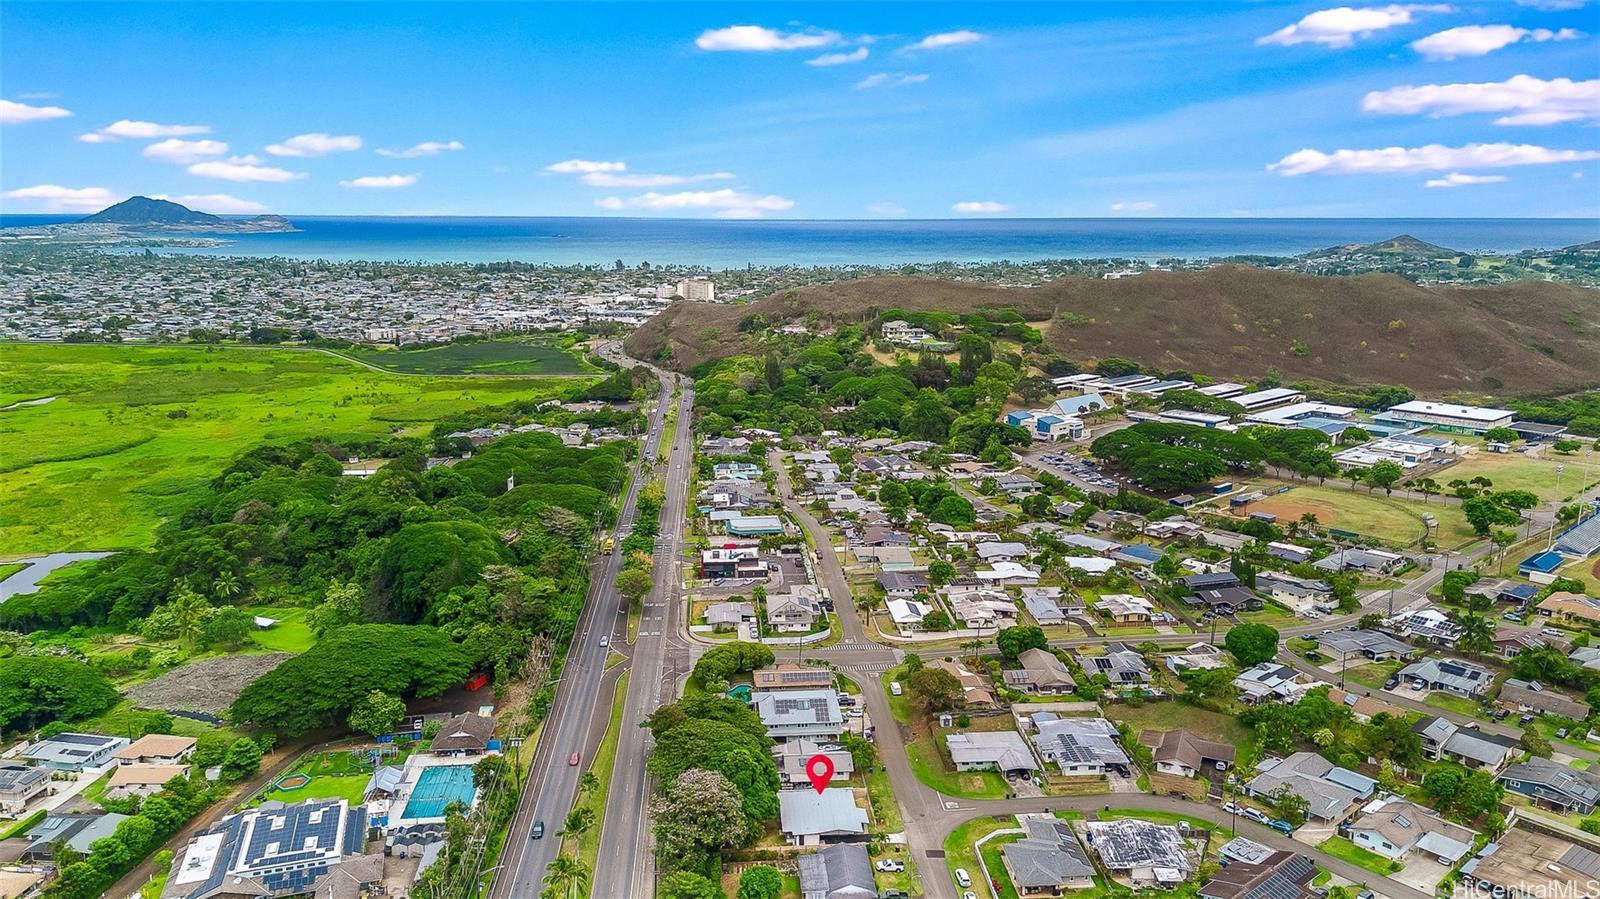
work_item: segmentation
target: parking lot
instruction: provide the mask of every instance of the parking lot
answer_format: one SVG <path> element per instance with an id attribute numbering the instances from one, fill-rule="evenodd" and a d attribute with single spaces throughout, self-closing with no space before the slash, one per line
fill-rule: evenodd
<path id="1" fill-rule="evenodd" d="M 1030 452 L 1024 456 L 1025 463 L 1038 470 L 1047 472 L 1087 491 L 1106 493 L 1114 493 L 1119 487 L 1118 481 L 1101 471 L 1089 461 L 1083 460 L 1065 452 L 1056 452 L 1048 448 L 1041 448 Z"/>

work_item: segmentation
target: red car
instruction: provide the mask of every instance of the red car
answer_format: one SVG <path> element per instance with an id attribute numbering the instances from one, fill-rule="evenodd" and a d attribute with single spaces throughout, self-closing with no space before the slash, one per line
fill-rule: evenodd
<path id="1" fill-rule="evenodd" d="M 580 762 L 580 753 L 574 751 L 569 758 L 569 766 L 577 766 Z"/>

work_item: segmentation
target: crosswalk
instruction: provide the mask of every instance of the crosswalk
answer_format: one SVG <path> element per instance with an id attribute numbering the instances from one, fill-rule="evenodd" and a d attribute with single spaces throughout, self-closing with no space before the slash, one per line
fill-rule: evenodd
<path id="1" fill-rule="evenodd" d="M 833 666 L 840 671 L 858 673 L 868 673 L 881 674 L 896 666 L 892 661 L 882 661 L 880 662 L 845 663 Z"/>

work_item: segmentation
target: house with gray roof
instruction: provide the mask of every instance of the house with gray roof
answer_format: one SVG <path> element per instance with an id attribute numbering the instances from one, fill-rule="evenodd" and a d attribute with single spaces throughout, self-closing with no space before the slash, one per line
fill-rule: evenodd
<path id="1" fill-rule="evenodd" d="M 1104 775 L 1108 770 L 1127 775 L 1132 763 L 1118 742 L 1119 736 L 1115 727 L 1104 718 L 1062 718 L 1046 712 L 1033 714 L 1033 724 L 1038 732 L 1032 740 L 1043 758 L 1056 764 L 1063 776 L 1085 776 Z"/>
<path id="2" fill-rule="evenodd" d="M 1546 687 L 1539 682 L 1509 678 L 1502 685 L 1498 699 L 1501 705 L 1515 710 L 1556 715 L 1581 721 L 1587 718 L 1591 707 L 1586 703 L 1570 698 L 1558 690 Z"/>
<path id="3" fill-rule="evenodd" d="M 1308 752 L 1298 752 L 1282 759 L 1270 759 L 1258 764 L 1258 775 L 1246 784 L 1247 796 L 1266 797 L 1285 786 L 1289 792 L 1307 800 L 1309 817 L 1326 823 L 1341 823 L 1354 812 L 1358 801 L 1370 797 L 1376 788 L 1376 782 L 1357 773 L 1337 766 L 1319 755 Z"/>
<path id="4" fill-rule="evenodd" d="M 1151 683 L 1152 675 L 1142 656 L 1121 643 L 1106 644 L 1106 651 L 1100 655 L 1086 655 L 1080 652 L 1076 659 L 1088 676 L 1105 675 L 1113 689 L 1145 685 Z"/>
<path id="5" fill-rule="evenodd" d="M 1364 815 L 1349 827 L 1349 839 L 1358 846 L 1393 860 L 1403 860 L 1412 853 L 1424 854 L 1444 864 L 1454 865 L 1471 851 L 1478 832 L 1447 821 L 1429 809 L 1408 800 L 1393 798 L 1374 802 L 1364 809 Z"/>
<path id="6" fill-rule="evenodd" d="M 945 738 L 952 761 L 958 771 L 993 770 L 1011 778 L 1027 776 L 1039 768 L 1026 740 L 1015 731 L 948 733 Z"/>
<path id="7" fill-rule="evenodd" d="M 0 815 L 15 818 L 23 817 L 26 807 L 33 799 L 48 792 L 50 783 L 50 771 L 44 768 L 11 761 L 0 762 Z"/>
<path id="8" fill-rule="evenodd" d="M 1374 661 L 1386 661 L 1394 659 L 1408 660 L 1420 654 L 1421 650 L 1388 634 L 1370 630 L 1341 630 L 1316 636 L 1319 651 L 1336 661 L 1364 659 Z"/>
<path id="9" fill-rule="evenodd" d="M 870 860 L 865 846 L 851 843 L 839 843 L 799 856 L 797 864 L 802 899 L 876 899 L 878 894 Z"/>
<path id="10" fill-rule="evenodd" d="M 818 755 L 826 756 L 833 762 L 834 772 L 832 780 L 841 781 L 849 779 L 854 774 L 854 759 L 850 752 L 835 744 L 801 738 L 772 746 L 772 754 L 777 767 L 781 783 L 788 787 L 811 787 L 806 768 L 807 761 Z"/>
<path id="11" fill-rule="evenodd" d="M 868 813 L 856 804 L 853 790 L 848 788 L 827 788 L 820 792 L 813 790 L 787 790 L 779 792 L 780 812 L 780 830 L 794 846 L 813 846 L 841 842 L 860 842 L 867 839 Z"/>
<path id="12" fill-rule="evenodd" d="M 1089 845 L 1100 857 L 1102 864 L 1115 877 L 1125 878 L 1136 886 L 1155 884 L 1171 887 L 1181 883 L 1195 867 L 1177 826 L 1156 824 L 1135 818 L 1087 822 Z"/>
<path id="13" fill-rule="evenodd" d="M 1433 657 L 1406 666 L 1397 672 L 1402 681 L 1410 681 L 1417 690 L 1443 691 L 1470 698 L 1476 698 L 1486 693 L 1493 682 L 1493 673 L 1486 669 L 1460 660 Z"/>
<path id="14" fill-rule="evenodd" d="M 717 631 L 734 630 L 742 623 L 754 623 L 756 614 L 753 604 L 749 602 L 722 602 L 713 604 L 707 607 L 705 615 L 707 624 Z"/>
<path id="15" fill-rule="evenodd" d="M 1307 856 L 1286 850 L 1268 851 L 1260 862 L 1236 862 L 1218 870 L 1199 890 L 1200 899 L 1309 899 L 1312 895 L 1310 884 L 1318 870 L 1314 861 Z"/>
<path id="16" fill-rule="evenodd" d="M 40 766 L 54 770 L 80 772 L 86 769 L 98 768 L 111 763 L 116 752 L 130 743 L 127 738 L 93 734 L 67 732 L 42 739 L 27 746 L 21 753 L 22 758 Z"/>
<path id="17" fill-rule="evenodd" d="M 1076 686 L 1068 668 L 1052 651 L 1039 648 L 1031 648 L 1019 654 L 1018 661 L 1021 668 L 1004 671 L 1004 680 L 1007 685 L 1033 694 L 1050 695 L 1072 692 Z"/>
<path id="18" fill-rule="evenodd" d="M 1062 891 L 1093 888 L 1096 869 L 1070 824 L 1049 815 L 1030 815 L 1020 818 L 1025 838 L 1002 846 L 1002 861 L 1019 895 L 1026 898 L 1059 895 Z"/>
<path id="19" fill-rule="evenodd" d="M 1470 768 L 1484 768 L 1493 772 L 1505 766 L 1510 759 L 1521 751 L 1519 741 L 1510 737 L 1482 732 L 1475 726 L 1461 726 L 1441 717 L 1428 717 L 1417 722 L 1411 729 L 1422 738 L 1424 755 L 1431 760 L 1449 759 Z"/>
<path id="20" fill-rule="evenodd" d="M 833 741 L 838 739 L 844 728 L 837 690 L 829 689 L 819 690 L 788 690 L 781 692 L 760 692 L 752 695 L 751 702 L 771 737 L 779 742 L 801 738 Z"/>
<path id="21" fill-rule="evenodd" d="M 1020 562 L 1029 556 L 1029 551 L 1025 544 L 1017 542 L 986 542 L 977 544 L 975 552 L 979 559 L 987 563 L 1002 561 Z"/>
<path id="22" fill-rule="evenodd" d="M 1022 587 L 1021 596 L 1024 606 L 1036 623 L 1043 626 L 1065 624 L 1068 616 L 1060 605 L 1061 587 Z"/>
<path id="23" fill-rule="evenodd" d="M 23 851 L 22 858 L 29 861 L 48 861 L 54 857 L 55 848 L 58 843 L 86 856 L 95 841 L 113 835 L 118 825 L 129 816 L 115 813 L 89 814 L 51 813 L 23 835 L 31 842 Z"/>
<path id="24" fill-rule="evenodd" d="M 1541 807 L 1567 814 L 1590 815 L 1600 803 L 1600 776 L 1586 770 L 1582 771 L 1536 756 L 1530 756 L 1529 760 L 1508 766 L 1498 777 L 1508 791 L 1527 797 Z"/>

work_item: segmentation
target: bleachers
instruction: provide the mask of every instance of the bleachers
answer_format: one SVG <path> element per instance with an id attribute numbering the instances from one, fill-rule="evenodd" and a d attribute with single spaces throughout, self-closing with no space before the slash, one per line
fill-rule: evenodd
<path id="1" fill-rule="evenodd" d="M 1564 555 L 1586 557 L 1600 550 L 1600 511 L 1597 511 L 1560 534 L 1555 543 L 1554 549 Z"/>

